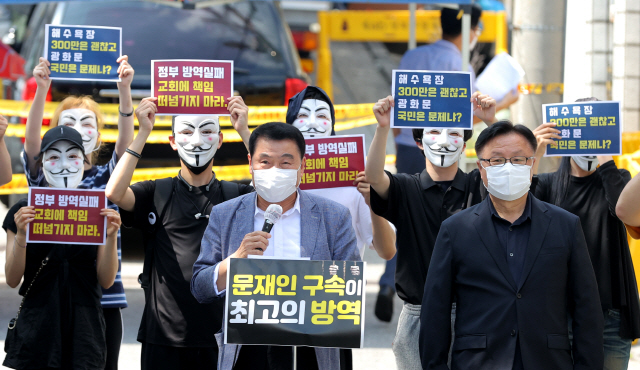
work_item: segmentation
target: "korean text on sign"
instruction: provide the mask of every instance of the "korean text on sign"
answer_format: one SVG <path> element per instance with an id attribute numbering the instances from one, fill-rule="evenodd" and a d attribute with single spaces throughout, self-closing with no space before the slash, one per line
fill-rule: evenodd
<path id="1" fill-rule="evenodd" d="M 622 151 L 621 145 L 622 125 L 620 121 L 620 102 L 613 102 L 591 101 L 587 102 L 564 104 L 549 104 L 543 105 L 543 122 L 556 123 L 556 129 L 560 130 L 562 139 L 556 141 L 554 145 L 549 145 L 546 152 L 546 156 L 568 156 L 577 155 L 581 156 L 602 155 L 620 155 Z"/>
<path id="2" fill-rule="evenodd" d="M 466 72 L 413 71 L 408 70 L 393 70 L 392 90 L 395 104 L 391 112 L 391 126 L 405 128 L 420 128 L 425 127 L 471 129 L 473 124 L 473 109 L 470 100 L 472 93 L 471 74 Z"/>
<path id="3" fill-rule="evenodd" d="M 355 135 L 351 136 L 333 136 L 325 138 L 311 138 L 305 139 L 306 146 L 305 153 L 306 167 L 299 187 L 304 190 L 315 189 L 343 187 L 352 187 L 358 173 L 364 170 L 365 166 L 364 135 Z"/>
<path id="4" fill-rule="evenodd" d="M 34 220 L 29 225 L 27 233 L 27 243 L 81 244 L 92 245 L 103 245 L 106 241 L 106 218 L 100 215 L 101 210 L 106 207 L 107 203 L 104 190 L 83 190 L 77 189 L 73 190 L 46 188 L 29 188 L 28 205 L 36 207 Z"/>
<path id="5" fill-rule="evenodd" d="M 157 97 L 158 115 L 229 115 L 227 108 L 227 99 L 232 96 L 234 91 L 233 78 L 233 61 L 193 60 L 151 60 L 152 74 L 152 96 Z"/>
<path id="6" fill-rule="evenodd" d="M 44 58 L 50 62 L 51 79 L 110 81 L 120 81 L 117 71 L 119 65 L 116 61 L 121 55 L 121 37 L 122 29 L 114 27 L 88 26 L 54 25 L 49 24 L 45 25 L 45 43 Z"/>
<path id="7" fill-rule="evenodd" d="M 225 334 L 225 343 L 250 344 L 299 345 L 325 347 L 360 348 L 362 344 L 362 336 L 364 325 L 364 301 L 365 287 L 364 262 L 255 259 L 230 259 L 227 287 Z"/>

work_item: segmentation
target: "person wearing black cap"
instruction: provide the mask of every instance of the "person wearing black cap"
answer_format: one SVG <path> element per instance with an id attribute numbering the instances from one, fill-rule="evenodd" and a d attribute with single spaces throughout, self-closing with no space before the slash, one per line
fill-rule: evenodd
<path id="1" fill-rule="evenodd" d="M 395 278 L 395 285 L 398 295 L 404 302 L 393 347 L 398 369 L 414 369 L 420 367 L 418 346 L 420 311 L 424 285 L 434 245 L 442 222 L 452 215 L 480 202 L 487 194 L 477 169 L 465 174 L 458 166 L 459 159 L 466 146 L 466 141 L 471 138 L 472 130 L 429 128 L 412 130 L 414 141 L 424 153 L 423 161 L 425 168 L 422 172 L 413 175 L 403 174 L 392 174 L 384 170 L 386 146 L 390 125 L 390 110 L 394 103 L 393 96 L 378 100 L 373 109 L 378 125 L 367 157 L 366 176 L 371 185 L 371 207 L 374 212 L 394 224 L 397 229 L 397 268 Z M 470 99 L 474 103 L 474 114 L 490 125 L 495 121 L 495 100 L 484 96 L 477 105 L 479 93 L 475 93 Z"/>
<path id="2" fill-rule="evenodd" d="M 16 320 L 10 323 L 5 344 L 6 357 L 2 365 L 15 369 L 103 369 L 106 361 L 106 350 L 104 317 L 100 306 L 101 288 L 108 289 L 114 282 L 118 268 L 117 235 L 121 223 L 119 213 L 109 208 L 101 209 L 101 215 L 107 217 L 107 236 L 105 245 L 96 246 L 41 243 L 29 246 L 26 242 L 26 231 L 29 223 L 35 219 L 35 209 L 22 199 L 10 209 L 3 223 L 3 228 L 7 233 L 7 242 L 5 272 L 7 285 L 15 289 L 24 277 L 19 293 L 24 297 Z M 40 153 L 36 160 L 42 167 L 50 187 L 76 188 L 81 181 L 85 160 L 81 134 L 71 128 L 59 126 L 47 131 L 42 140 Z"/>
<path id="3" fill-rule="evenodd" d="M 178 152 L 181 168 L 176 177 L 136 183 L 130 186 L 133 174 L 145 144 L 154 126 L 157 98 L 144 98 L 135 112 L 139 122 L 139 132 L 114 170 L 106 188 L 106 197 L 120 207 L 124 225 L 143 230 L 145 241 L 145 254 L 144 269 L 139 280 L 145 291 L 145 307 L 137 339 L 142 343 L 142 370 L 148 370 L 217 368 L 218 348 L 214 335 L 221 327 L 223 316 L 223 302 L 200 304 L 191 293 L 190 286 L 193 266 L 200 252 L 200 244 L 209 220 L 211 209 L 219 203 L 253 191 L 251 186 L 218 180 L 212 169 L 214 156 L 223 141 L 217 116 L 174 116 L 170 141 L 171 148 Z M 248 137 L 248 109 L 241 97 L 232 97 L 227 100 L 232 123 L 242 137 Z"/>
<path id="4" fill-rule="evenodd" d="M 12 178 L 11 160 L 4 138 L 5 133 L 8 126 L 8 121 L 4 116 L 0 115 L 0 186 L 10 182 Z"/>

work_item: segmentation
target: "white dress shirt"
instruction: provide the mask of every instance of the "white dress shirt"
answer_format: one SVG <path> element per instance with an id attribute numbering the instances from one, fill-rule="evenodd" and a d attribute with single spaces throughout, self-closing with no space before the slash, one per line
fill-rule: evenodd
<path id="1" fill-rule="evenodd" d="M 301 222 L 300 197 L 298 192 L 294 207 L 283 213 L 281 218 L 273 227 L 270 232 L 271 238 L 268 239 L 268 246 L 262 255 L 276 258 L 289 259 L 297 259 L 301 258 Z M 264 223 L 264 211 L 257 206 L 257 194 L 254 216 L 254 231 L 261 231 Z M 214 289 L 218 295 L 224 294 L 226 290 L 218 291 L 217 284 L 220 263 L 215 267 L 214 274 Z"/>

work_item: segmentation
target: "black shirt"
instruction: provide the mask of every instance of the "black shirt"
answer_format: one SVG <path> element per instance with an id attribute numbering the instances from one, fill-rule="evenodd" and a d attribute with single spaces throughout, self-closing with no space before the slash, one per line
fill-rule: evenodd
<path id="1" fill-rule="evenodd" d="M 424 286 L 433 249 L 442 222 L 452 215 L 481 201 L 486 194 L 478 169 L 468 173 L 458 170 L 453 181 L 446 191 L 433 181 L 427 171 L 415 175 L 401 174 L 393 175 L 387 171 L 390 182 L 388 200 L 383 200 L 371 187 L 371 207 L 374 212 L 393 223 L 397 230 L 397 246 L 396 289 L 400 298 L 411 304 L 421 305 L 422 301 Z"/>
<path id="2" fill-rule="evenodd" d="M 580 217 L 581 224 L 585 237 L 598 285 L 601 303 L 604 309 L 613 308 L 619 309 L 625 298 L 621 291 L 624 287 L 624 279 L 619 268 L 622 253 L 630 254 L 624 225 L 617 217 L 615 213 L 615 207 L 620 194 L 631 177 L 629 171 L 622 169 L 618 170 L 612 160 L 598 167 L 593 174 L 583 177 L 577 177 L 571 176 L 566 195 L 561 203 L 556 205 Z M 536 197 L 541 200 L 553 203 L 553 184 L 558 172 L 539 174 Z M 635 293 L 635 300 L 639 299 Z"/>
<path id="3" fill-rule="evenodd" d="M 496 234 L 501 245 L 505 251 L 505 256 L 510 270 L 516 284 L 519 284 L 524 264 L 526 248 L 529 240 L 531 225 L 531 197 L 530 193 L 527 197 L 525 208 L 522 214 L 516 221 L 512 223 L 500 217 L 494 206 L 492 201 L 489 201 L 492 215 L 492 219 Z"/>
<path id="4" fill-rule="evenodd" d="M 26 296 L 18 320 L 16 328 L 23 335 L 16 335 L 15 342 L 8 350 L 4 365 L 9 367 L 22 369 L 43 368 L 95 369 L 104 367 L 106 356 L 104 320 L 100 303 L 101 291 L 98 281 L 96 263 L 98 246 L 92 245 L 29 243 L 26 247 L 26 254 L 24 278 L 19 290 L 19 295 Z M 17 226 L 13 217 L 20 208 L 27 205 L 27 199 L 22 199 L 12 206 L 5 218 L 2 227 L 17 234 Z M 48 263 L 40 270 L 43 260 L 49 256 Z"/>
<path id="5" fill-rule="evenodd" d="M 221 327 L 222 315 L 221 303 L 199 304 L 190 292 L 193 265 L 199 255 L 201 239 L 208 224 L 208 219 L 204 217 L 196 220 L 195 215 L 199 213 L 209 214 L 212 207 L 223 201 L 220 182 L 215 179 L 207 192 L 206 186 L 190 187 L 177 177 L 173 179 L 173 190 L 171 198 L 167 203 L 162 220 L 154 203 L 155 181 L 146 181 L 137 183 L 131 186 L 135 196 L 135 208 L 133 212 L 128 212 L 121 209 L 122 220 L 125 225 L 138 228 L 145 232 L 147 242 L 152 243 L 153 255 L 151 286 L 145 293 L 146 303 L 138 335 L 138 341 L 154 344 L 181 347 L 212 347 L 217 346 L 214 335 Z M 252 192 L 253 188 L 247 185 L 238 184 L 240 195 Z"/>

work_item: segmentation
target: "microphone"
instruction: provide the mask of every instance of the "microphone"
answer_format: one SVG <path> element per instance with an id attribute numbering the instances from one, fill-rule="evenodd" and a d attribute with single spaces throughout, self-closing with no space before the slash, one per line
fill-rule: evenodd
<path id="1" fill-rule="evenodd" d="M 263 226 L 262 231 L 269 233 L 273 227 L 280 219 L 282 215 L 283 211 L 282 207 L 277 204 L 270 204 L 266 210 L 264 215 L 265 219 Z"/>

